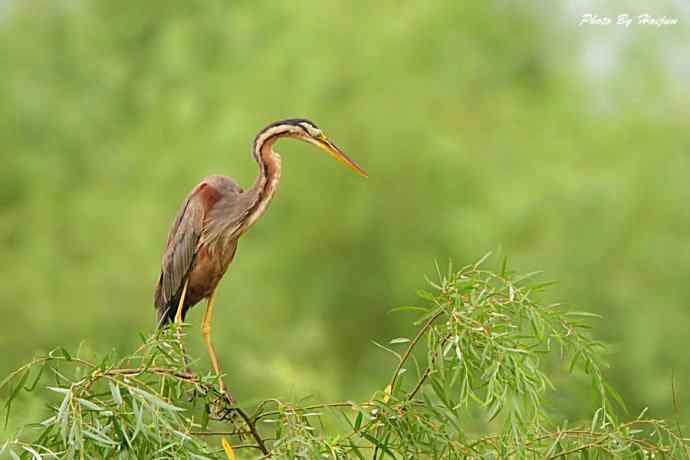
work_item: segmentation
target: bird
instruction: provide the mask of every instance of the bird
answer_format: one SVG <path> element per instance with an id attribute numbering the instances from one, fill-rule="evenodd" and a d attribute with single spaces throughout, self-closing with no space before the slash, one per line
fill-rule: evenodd
<path id="1" fill-rule="evenodd" d="M 367 177 L 367 173 L 338 147 L 311 121 L 301 118 L 276 121 L 268 125 L 257 134 L 253 143 L 252 155 L 259 167 L 259 174 L 252 187 L 245 191 L 232 178 L 221 175 L 211 175 L 204 178 L 191 190 L 182 203 L 170 229 L 162 258 L 160 275 L 156 284 L 154 300 L 158 329 L 162 328 L 171 323 L 175 324 L 180 338 L 180 326 L 185 320 L 188 310 L 203 300 L 207 301 L 201 324 L 202 334 L 214 371 L 217 375 L 221 393 L 232 404 L 236 403 L 234 396 L 230 393 L 223 379 L 220 364 L 211 339 L 211 325 L 214 309 L 214 301 L 218 285 L 235 256 L 239 238 L 247 232 L 266 211 L 276 192 L 281 178 L 281 156 L 272 149 L 278 139 L 287 138 L 298 139 L 315 145 L 362 176 Z"/>

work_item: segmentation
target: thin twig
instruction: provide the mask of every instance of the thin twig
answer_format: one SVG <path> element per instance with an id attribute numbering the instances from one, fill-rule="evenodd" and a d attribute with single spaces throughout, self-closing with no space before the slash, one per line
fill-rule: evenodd
<path id="1" fill-rule="evenodd" d="M 235 436 L 242 435 L 251 434 L 251 431 L 191 431 L 190 434 L 197 436 Z"/>
<path id="2" fill-rule="evenodd" d="M 426 379 L 430 375 L 431 371 L 431 367 L 427 367 L 422 375 L 413 389 L 408 395 L 407 400 L 408 402 L 412 400 L 421 388 Z"/>
<path id="3" fill-rule="evenodd" d="M 110 369 L 104 372 L 105 375 L 138 375 L 147 372 L 172 376 L 192 382 L 198 382 L 201 380 L 194 373 L 188 372 L 181 372 L 176 369 L 157 367 L 151 367 L 147 368 L 120 368 Z"/>
<path id="4" fill-rule="evenodd" d="M 415 386 L 412 391 L 408 394 L 407 401 L 411 401 L 415 396 L 421 388 L 423 384 L 431 373 L 431 366 L 427 367 Z M 439 348 L 443 348 L 452 335 L 449 332 L 439 344 Z M 431 364 L 433 365 L 438 357 L 438 352 L 434 351 L 431 358 Z"/>
<path id="5" fill-rule="evenodd" d="M 683 439 L 684 437 L 679 420 L 678 413 L 679 413 L 678 408 L 677 394 L 675 380 L 675 372 L 672 368 L 672 382 L 671 380 L 672 388 L 672 396 L 674 415 L 679 438 Z M 687 456 L 690 458 L 690 453 L 687 444 L 683 442 L 683 446 Z"/>
<path id="6" fill-rule="evenodd" d="M 270 416 L 280 415 L 284 412 L 303 412 L 325 408 L 349 407 L 354 409 L 355 406 L 370 407 L 376 405 L 368 401 L 361 403 L 347 402 L 325 403 L 321 404 L 317 404 L 300 408 L 292 408 L 287 411 L 275 411 L 265 412 L 254 416 L 254 420 L 257 421 L 263 418 Z"/>
<path id="7" fill-rule="evenodd" d="M 257 429 L 255 425 L 250 418 L 242 408 L 236 407 L 231 407 L 231 409 L 238 413 L 243 419 L 249 428 L 253 437 L 258 444 L 259 448 L 266 457 L 267 459 L 271 455 Z"/>
<path id="8" fill-rule="evenodd" d="M 394 390 L 395 384 L 405 363 L 409 358 L 414 348 L 431 326 L 436 319 L 446 312 L 443 308 L 439 307 L 438 311 L 431 317 L 427 321 L 417 333 L 402 356 L 394 372 L 390 382 L 387 388 L 388 394 L 392 395 Z M 376 460 L 379 451 L 378 444 L 373 453 L 372 460 Z M 420 382 L 419 386 L 421 386 Z"/>
<path id="9" fill-rule="evenodd" d="M 234 450 L 246 448 L 252 448 L 256 449 L 261 450 L 261 447 L 259 445 L 255 444 L 240 444 L 238 445 L 233 445 L 232 448 Z"/>
<path id="10" fill-rule="evenodd" d="M 391 394 L 392 394 L 394 387 L 403 366 L 411 354 L 415 346 L 431 326 L 433 322 L 445 312 L 444 308 L 440 308 L 424 325 L 418 332 L 414 338 L 410 343 L 407 349 L 401 358 L 399 363 L 394 372 L 389 386 Z"/>

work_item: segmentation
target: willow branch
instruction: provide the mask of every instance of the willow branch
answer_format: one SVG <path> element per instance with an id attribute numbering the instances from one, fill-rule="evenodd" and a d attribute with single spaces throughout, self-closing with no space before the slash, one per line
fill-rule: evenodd
<path id="1" fill-rule="evenodd" d="M 299 408 L 292 408 L 286 411 L 275 411 L 265 412 L 254 416 L 254 420 L 257 421 L 261 419 L 266 417 L 280 415 L 284 412 L 306 412 L 312 410 L 316 410 L 324 408 L 328 408 L 349 407 L 354 409 L 357 406 L 367 407 L 371 407 L 376 406 L 372 403 L 368 401 L 361 403 L 357 404 L 353 402 L 343 402 L 329 403 L 317 404 L 303 407 Z"/>
<path id="2" fill-rule="evenodd" d="M 257 443 L 259 448 L 266 457 L 270 456 L 270 453 L 266 446 L 255 425 L 247 414 L 244 410 L 238 407 L 232 407 L 231 409 L 238 413 L 243 419 L 249 428 L 253 437 Z"/>
<path id="3" fill-rule="evenodd" d="M 394 372 L 390 383 L 389 384 L 390 392 L 392 393 L 396 382 L 399 376 L 403 366 L 411 354 L 414 348 L 436 319 L 442 315 L 446 311 L 440 308 L 424 325 L 418 332 L 407 348 Z"/>
<path id="4" fill-rule="evenodd" d="M 188 372 L 182 372 L 172 368 L 152 367 L 147 368 L 121 368 L 109 369 L 102 374 L 108 375 L 139 375 L 148 372 L 176 377 L 185 380 L 192 382 L 199 382 L 200 380 L 194 373 Z"/>
<path id="5" fill-rule="evenodd" d="M 407 400 L 408 402 L 412 400 L 421 388 L 423 384 L 431 373 L 431 365 L 433 365 L 438 357 L 438 352 L 434 351 L 432 354 L 431 362 L 430 366 L 426 368 L 422 375 L 413 389 L 408 395 Z M 453 334 L 447 334 L 441 342 L 439 348 L 443 348 L 452 335 Z"/>

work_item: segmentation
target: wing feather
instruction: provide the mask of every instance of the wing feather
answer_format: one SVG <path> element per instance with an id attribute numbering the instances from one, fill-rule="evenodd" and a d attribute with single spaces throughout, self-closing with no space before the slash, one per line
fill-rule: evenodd
<path id="1" fill-rule="evenodd" d="M 170 231 L 162 260 L 160 276 L 156 287 L 155 304 L 159 325 L 163 324 L 165 319 L 172 319 L 174 312 L 170 309 L 176 309 L 180 294 L 189 273 L 193 269 L 197 252 L 202 245 L 212 253 L 216 248 L 226 247 L 239 237 L 246 228 L 249 218 L 260 200 L 260 194 L 258 185 L 245 193 L 231 178 L 223 176 L 208 176 L 187 196 L 180 209 Z M 210 187 L 211 193 L 205 193 L 205 187 Z"/>
<path id="2" fill-rule="evenodd" d="M 155 297 L 155 305 L 158 310 L 159 318 L 164 315 L 171 306 L 171 302 L 176 298 L 183 287 L 186 277 L 192 267 L 203 228 L 205 210 L 197 187 L 187 196 L 181 207 L 170 231 L 161 265 L 161 271 Z"/>

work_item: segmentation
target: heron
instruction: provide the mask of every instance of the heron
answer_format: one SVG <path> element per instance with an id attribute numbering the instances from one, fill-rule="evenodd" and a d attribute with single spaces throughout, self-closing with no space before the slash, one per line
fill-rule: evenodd
<path id="1" fill-rule="evenodd" d="M 214 301 L 218 285 L 235 256 L 239 238 L 249 230 L 266 211 L 276 192 L 281 176 L 281 156 L 272 149 L 276 141 L 282 138 L 292 138 L 314 144 L 364 177 L 368 174 L 338 147 L 312 122 L 306 119 L 286 119 L 271 123 L 258 133 L 253 144 L 252 155 L 259 168 L 259 175 L 252 187 L 245 191 L 232 178 L 221 175 L 211 175 L 204 178 L 185 198 L 170 229 L 161 264 L 161 271 L 155 289 L 155 307 L 159 329 L 172 322 L 179 329 L 189 309 L 205 299 L 207 303 L 201 324 L 202 335 L 214 370 L 218 377 L 221 394 L 233 405 L 237 402 L 223 381 L 220 364 L 211 339 L 211 326 L 214 310 Z"/>

